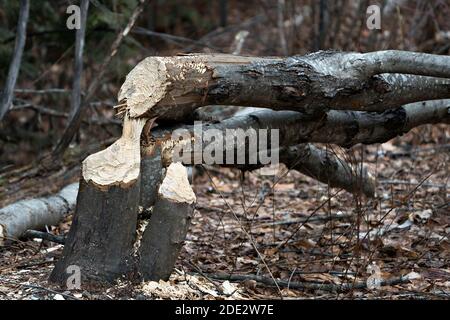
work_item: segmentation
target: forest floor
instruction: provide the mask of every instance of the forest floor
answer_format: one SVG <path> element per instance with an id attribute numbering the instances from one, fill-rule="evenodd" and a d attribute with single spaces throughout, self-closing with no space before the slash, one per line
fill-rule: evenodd
<path id="1" fill-rule="evenodd" d="M 19 242 L 0 248 L 0 299 L 276 299 L 336 299 L 450 299 L 450 132 L 447 126 L 424 126 L 382 145 L 357 147 L 348 152 L 353 160 L 363 159 L 376 174 L 378 182 L 377 198 L 366 199 L 347 192 L 332 189 L 297 172 L 284 169 L 276 176 L 264 175 L 263 171 L 242 174 L 232 169 L 207 168 L 196 173 L 194 187 L 198 202 L 195 216 L 183 250 L 170 280 L 135 284 L 124 280 L 109 288 L 82 288 L 77 291 L 68 291 L 48 284 L 47 279 L 62 250 L 62 245 L 34 240 Z M 70 226 L 70 218 L 51 231 L 57 233 L 66 233 Z M 381 286 L 367 288 L 368 279 L 382 280 Z M 278 287 L 274 285 L 273 278 L 281 280 Z"/>

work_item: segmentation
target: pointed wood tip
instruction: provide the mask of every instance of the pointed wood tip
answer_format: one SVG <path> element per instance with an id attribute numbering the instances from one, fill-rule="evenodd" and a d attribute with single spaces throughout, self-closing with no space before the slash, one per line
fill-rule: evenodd
<path id="1" fill-rule="evenodd" d="M 168 168 L 164 179 L 158 191 L 159 198 L 162 198 L 179 203 L 186 203 L 191 204 L 196 201 L 196 197 L 188 180 L 188 174 L 186 168 L 181 163 L 177 162 L 171 164 Z"/>

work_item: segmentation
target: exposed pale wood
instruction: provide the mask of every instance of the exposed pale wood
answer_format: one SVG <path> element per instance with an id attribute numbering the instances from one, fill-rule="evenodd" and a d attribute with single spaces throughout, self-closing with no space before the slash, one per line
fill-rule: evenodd
<path id="1" fill-rule="evenodd" d="M 131 119 L 125 116 L 122 137 L 106 149 L 91 155 L 83 161 L 82 170 L 83 179 L 87 182 L 91 182 L 100 187 L 106 188 L 113 185 L 125 186 L 136 181 L 139 175 L 141 162 L 140 159 L 140 139 L 142 130 L 146 122 L 146 119 Z"/>
<path id="2" fill-rule="evenodd" d="M 134 246 L 140 197 L 140 169 L 141 163 L 140 136 L 147 119 L 130 119 L 125 116 L 122 137 L 106 149 L 90 156 L 83 162 L 82 175 L 76 209 L 71 228 L 68 235 L 62 257 L 57 263 L 49 280 L 63 285 L 69 275 L 65 271 L 70 264 L 80 266 L 82 277 L 88 281 L 110 282 L 122 276 L 132 275 L 134 266 Z"/>

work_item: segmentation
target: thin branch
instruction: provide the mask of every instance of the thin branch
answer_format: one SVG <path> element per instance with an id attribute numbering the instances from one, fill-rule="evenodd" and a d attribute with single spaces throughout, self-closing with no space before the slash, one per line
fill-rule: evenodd
<path id="1" fill-rule="evenodd" d="M 396 73 L 409 74 L 436 77 L 450 78 L 450 56 L 442 56 L 431 54 L 391 50 L 380 51 L 362 54 L 362 59 L 359 59 L 353 62 L 351 67 L 363 70 L 365 75 L 373 75 L 385 73 Z"/>
<path id="2" fill-rule="evenodd" d="M 50 116 L 62 118 L 68 118 L 71 116 L 67 113 L 59 111 L 43 106 L 33 104 L 29 103 L 25 103 L 27 104 L 13 106 L 15 107 L 11 109 L 11 112 L 20 110 L 25 109 L 31 109 L 36 111 L 37 113 Z M 103 118 L 92 118 L 87 119 L 83 119 L 82 122 L 86 124 L 92 124 L 101 125 L 112 124 L 120 126 L 122 125 L 122 121 L 112 118 L 113 119 Z"/>
<path id="3" fill-rule="evenodd" d="M 323 221 L 325 222 L 331 220 L 340 220 L 351 219 L 355 218 L 355 214 L 331 214 L 333 215 L 321 216 L 305 217 L 299 218 L 289 219 L 272 222 L 264 222 L 260 224 L 258 224 L 258 227 L 268 227 L 273 226 L 288 225 L 301 223 L 308 222 Z"/>
<path id="4" fill-rule="evenodd" d="M 14 92 L 20 94 L 64 94 L 68 94 L 72 91 L 71 90 L 59 88 L 52 88 L 48 89 L 40 89 L 42 90 L 36 89 L 15 89 Z M 83 91 L 81 94 L 84 95 Z"/>
<path id="5" fill-rule="evenodd" d="M 136 27 L 132 32 L 132 33 L 155 37 L 162 39 L 168 42 L 174 43 L 178 45 L 182 45 L 189 44 L 195 45 L 203 47 L 207 47 L 215 50 L 222 51 L 222 49 L 202 41 L 198 40 L 194 40 L 189 38 L 173 35 L 167 33 L 163 33 L 149 30 L 141 27 Z"/>
<path id="6" fill-rule="evenodd" d="M 36 285 L 32 284 L 25 284 L 14 281 L 8 280 L 0 277 L 0 282 L 20 286 L 26 288 L 34 289 L 36 290 L 45 291 L 56 295 L 57 294 L 72 300 L 79 300 L 79 299 L 71 295 L 69 295 L 63 292 L 59 292 L 51 289 Z"/>
<path id="7" fill-rule="evenodd" d="M 326 284 L 306 282 L 295 282 L 284 280 L 276 280 L 266 277 L 254 275 L 226 274 L 216 274 L 206 273 L 207 276 L 212 279 L 234 281 L 245 281 L 252 280 L 267 286 L 273 286 L 275 281 L 278 287 L 281 287 L 300 290 L 308 289 L 315 290 L 320 290 L 334 292 L 339 292 L 350 291 L 356 289 L 367 289 L 367 282 L 359 282 L 352 284 Z M 408 282 L 409 278 L 405 276 L 396 277 L 380 281 L 380 286 L 391 286 Z"/>
<path id="8" fill-rule="evenodd" d="M 288 55 L 288 50 L 284 26 L 284 15 L 285 1 L 283 0 L 278 0 L 277 3 L 277 25 L 280 44 L 281 50 L 283 55 L 286 56 Z"/>
<path id="9" fill-rule="evenodd" d="M 60 236 L 54 235 L 50 233 L 33 230 L 27 230 L 23 235 L 24 238 L 28 238 L 33 239 L 31 238 L 36 238 L 49 241 L 60 244 L 65 244 L 65 238 L 64 236 Z"/>
<path id="10" fill-rule="evenodd" d="M 14 88 L 16 84 L 26 40 L 26 30 L 29 14 L 29 0 L 21 0 L 20 5 L 20 9 L 15 47 L 12 60 L 10 65 L 6 82 L 5 87 L 2 94 L 0 98 L 0 123 L 4 117 L 12 104 L 14 92 Z"/>
<path id="11" fill-rule="evenodd" d="M 272 286 L 274 283 L 282 297 L 282 295 L 281 290 L 278 284 L 264 258 L 264 257 L 260 252 L 252 235 L 246 230 L 241 221 L 238 217 L 236 213 L 230 205 L 226 200 L 221 192 L 217 187 L 213 181 L 211 176 L 207 170 L 205 170 L 205 171 L 215 190 L 217 190 L 220 196 L 225 203 L 228 208 L 232 213 L 234 217 L 238 223 L 240 227 L 243 232 L 247 237 L 256 253 L 267 270 L 272 280 L 271 282 Z"/>

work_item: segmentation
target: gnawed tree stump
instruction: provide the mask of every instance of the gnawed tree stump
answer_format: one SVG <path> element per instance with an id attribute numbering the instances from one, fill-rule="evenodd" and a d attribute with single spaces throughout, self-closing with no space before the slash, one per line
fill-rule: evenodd
<path id="1" fill-rule="evenodd" d="M 158 189 L 158 193 L 151 217 L 145 230 L 141 240 L 139 252 L 139 270 L 144 280 L 168 280 L 172 271 L 188 231 L 194 208 L 196 198 L 190 185 L 188 179 L 187 171 L 185 167 L 179 163 L 172 163 L 167 169 L 164 179 Z"/>
<path id="2" fill-rule="evenodd" d="M 57 263 L 49 280 L 63 285 L 69 275 L 66 271 L 69 266 L 74 265 L 80 268 L 82 279 L 93 281 L 112 281 L 133 271 L 133 247 L 135 239 L 140 191 L 140 135 L 146 119 L 133 120 L 125 118 L 122 137 L 108 148 L 87 158 L 83 163 L 82 174 L 76 209 L 63 252 L 62 257 Z"/>

